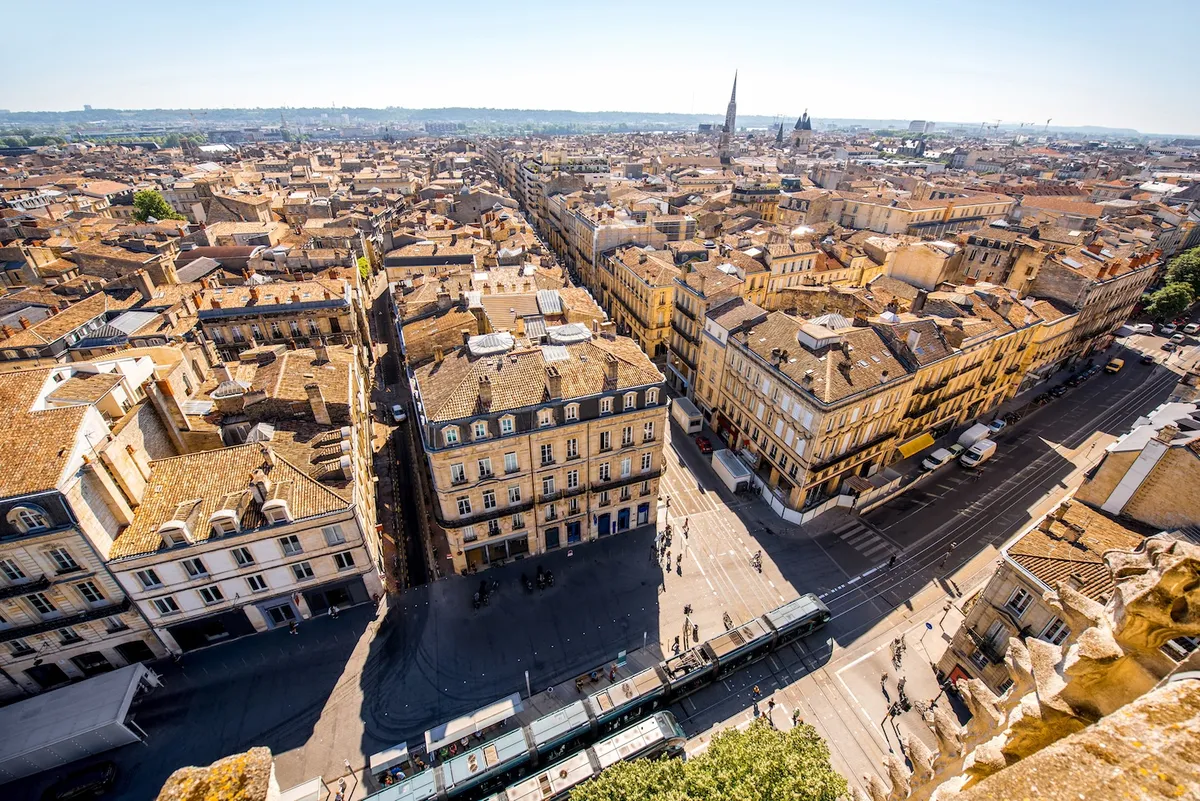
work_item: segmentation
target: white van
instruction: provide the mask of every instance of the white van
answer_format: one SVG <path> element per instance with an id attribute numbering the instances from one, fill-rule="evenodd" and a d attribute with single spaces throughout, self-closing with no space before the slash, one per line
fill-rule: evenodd
<path id="1" fill-rule="evenodd" d="M 995 452 L 997 447 L 995 442 L 989 439 L 981 439 L 960 456 L 960 462 L 964 467 L 971 468 L 977 467 L 988 460 Z"/>

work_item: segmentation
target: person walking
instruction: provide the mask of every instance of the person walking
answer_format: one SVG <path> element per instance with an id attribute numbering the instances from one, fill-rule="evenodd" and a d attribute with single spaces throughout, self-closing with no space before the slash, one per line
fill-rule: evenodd
<path id="1" fill-rule="evenodd" d="M 294 635 L 298 633 L 298 626 L 295 620 L 291 620 L 288 624 L 289 634 Z"/>
<path id="2" fill-rule="evenodd" d="M 793 711 L 792 715 L 792 719 L 793 727 L 795 727 L 803 724 L 803 719 L 800 711 L 798 708 Z"/>
<path id="3" fill-rule="evenodd" d="M 329 616 L 334 619 L 337 619 L 339 615 L 339 610 L 338 605 L 334 604 L 329 607 Z"/>
<path id="4" fill-rule="evenodd" d="M 762 694 L 759 686 L 757 684 L 752 687 L 752 699 L 756 701 L 762 698 Z"/>

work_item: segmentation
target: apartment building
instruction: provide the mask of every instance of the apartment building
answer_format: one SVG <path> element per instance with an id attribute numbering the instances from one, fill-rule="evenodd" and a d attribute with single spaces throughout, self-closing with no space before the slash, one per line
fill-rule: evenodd
<path id="1" fill-rule="evenodd" d="M 966 617 L 937 665 L 938 673 L 953 682 L 962 679 L 980 678 L 995 694 L 1002 694 L 1012 683 L 1003 659 L 1010 638 L 1038 638 L 1056 644 L 1070 644 L 1079 633 L 1071 630 L 1070 623 L 1045 598 L 1065 584 L 1098 604 L 1108 603 L 1114 590 L 1112 578 L 1102 559 L 1106 550 L 1134 550 L 1144 537 L 1106 515 L 1094 511 L 1079 503 L 1065 502 L 1035 528 L 1001 551 L 1000 565 L 981 593 L 967 602 Z"/>
<path id="2" fill-rule="evenodd" d="M 958 231 L 979 228 L 1007 217 L 1016 204 L 1015 200 L 1006 196 L 981 193 L 968 195 L 942 190 L 931 193 L 929 198 L 920 200 L 884 192 L 862 195 L 842 194 L 844 199 L 837 222 L 844 227 L 886 234 L 904 233 L 929 238 L 942 236 Z"/>
<path id="3" fill-rule="evenodd" d="M 182 399 L 187 397 L 179 373 L 190 368 L 181 359 L 174 370 L 159 368 L 149 356 L 130 352 L 106 360 L 15 372 L 0 376 L 0 403 L 9 427 L 0 456 L 0 513 L 0 698 L 35 693 L 119 667 L 166 655 L 166 648 L 105 565 L 109 545 L 131 518 L 130 503 L 144 485 L 149 458 L 175 453 L 169 433 L 142 389 L 159 381 Z"/>
<path id="4" fill-rule="evenodd" d="M 632 339 L 616 336 L 610 322 L 598 337 L 581 324 L 547 327 L 544 345 L 504 332 L 469 338 L 465 344 L 413 369 L 411 376 L 420 415 L 417 420 L 432 480 L 433 517 L 445 542 L 439 548 L 449 569 L 462 573 L 623 532 L 652 522 L 663 468 L 662 446 L 667 404 L 662 375 Z"/>
<path id="5" fill-rule="evenodd" d="M 1078 353 L 1075 347 L 1074 326 L 1078 318 L 1078 311 L 1061 302 L 1027 297 L 1020 302 L 1041 320 L 1041 324 L 1036 327 L 1023 363 L 1024 377 L 1018 391 L 1022 391 L 1049 377 L 1058 370 L 1065 368 Z"/>
<path id="6" fill-rule="evenodd" d="M 363 317 L 361 288 L 356 271 L 332 269 L 320 277 L 292 282 L 259 283 L 252 277 L 245 286 L 211 286 L 203 290 L 198 305 L 199 325 L 223 358 L 235 360 L 242 351 L 266 344 L 282 344 L 295 348 L 309 347 L 318 342 L 361 345 L 364 341 L 365 321 Z"/>
<path id="7" fill-rule="evenodd" d="M 618 330 L 634 339 L 645 353 L 654 358 L 665 356 L 668 348 L 675 280 L 682 272 L 674 263 L 669 252 L 635 246 L 629 246 L 604 254 L 599 275 L 601 287 L 599 297 L 610 317 L 618 325 Z"/>
<path id="8" fill-rule="evenodd" d="M 806 321 L 773 311 L 761 322 L 729 335 L 719 405 L 712 424 L 728 445 L 744 457 L 781 504 L 792 510 L 802 510 L 837 494 L 845 486 L 853 486 L 852 478 L 871 476 L 887 463 L 896 446 L 898 423 L 910 397 L 911 377 L 877 331 L 832 314 Z"/>
<path id="9" fill-rule="evenodd" d="M 730 198 L 733 203 L 744 205 L 759 215 L 764 222 L 775 223 L 779 217 L 779 208 L 781 196 L 779 184 L 769 182 L 759 177 L 754 179 L 740 180 L 733 185 Z"/>
<path id="10" fill-rule="evenodd" d="M 624 245 L 635 244 L 662 249 L 667 241 L 667 235 L 660 231 L 646 215 L 634 216 L 623 208 L 617 209 L 605 203 L 595 206 L 579 192 L 567 194 L 556 194 L 546 198 L 547 241 L 567 266 L 577 272 L 582 283 L 595 291 L 600 286 L 598 268 L 602 254 Z"/>
<path id="11" fill-rule="evenodd" d="M 730 264 L 709 261 L 690 263 L 686 273 L 675 279 L 674 297 L 667 364 L 667 379 L 676 391 L 693 399 L 694 385 L 702 341 L 701 336 L 709 310 L 719 303 L 745 293 L 746 282 L 737 276 L 737 269 Z"/>
<path id="12" fill-rule="evenodd" d="M 713 306 L 705 316 L 698 363 L 693 390 L 693 399 L 696 405 L 710 420 L 718 403 L 722 385 L 730 335 L 749 330 L 766 319 L 767 311 L 740 297 L 732 297 Z"/>

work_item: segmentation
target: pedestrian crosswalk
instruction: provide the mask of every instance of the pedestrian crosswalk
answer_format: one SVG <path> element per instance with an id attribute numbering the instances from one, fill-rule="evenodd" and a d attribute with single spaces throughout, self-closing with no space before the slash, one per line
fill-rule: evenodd
<path id="1" fill-rule="evenodd" d="M 899 551 L 892 543 L 883 537 L 881 533 L 867 522 L 860 519 L 844 525 L 833 532 L 838 538 L 868 558 L 875 559 L 889 556 Z"/>

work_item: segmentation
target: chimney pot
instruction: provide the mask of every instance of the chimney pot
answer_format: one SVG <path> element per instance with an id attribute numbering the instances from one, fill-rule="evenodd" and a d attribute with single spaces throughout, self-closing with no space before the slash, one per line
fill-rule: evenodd
<path id="1" fill-rule="evenodd" d="M 22 329 L 27 329 L 31 327 L 30 321 L 26 317 L 22 316 L 18 319 L 19 324 L 21 325 Z"/>

